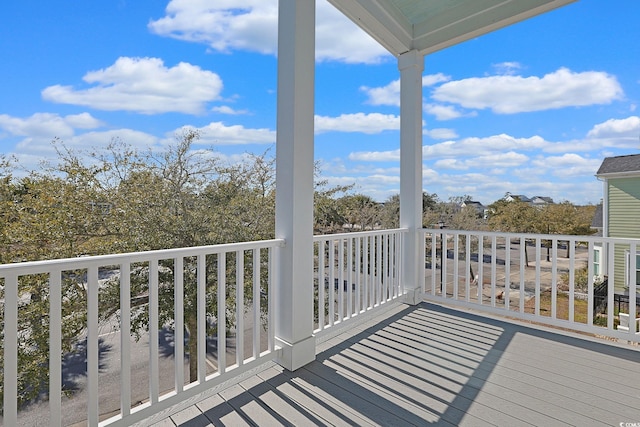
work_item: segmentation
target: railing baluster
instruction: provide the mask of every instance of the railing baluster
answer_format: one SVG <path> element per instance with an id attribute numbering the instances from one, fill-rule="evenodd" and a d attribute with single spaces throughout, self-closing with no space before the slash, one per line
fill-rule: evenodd
<path id="1" fill-rule="evenodd" d="M 267 292 L 268 316 L 267 314 L 268 346 L 269 352 L 273 352 L 275 349 L 275 338 L 274 317 L 275 315 L 274 310 L 275 304 L 273 296 L 273 285 L 279 281 L 279 276 L 276 268 L 273 248 L 268 248 L 268 281 Z"/>
<path id="2" fill-rule="evenodd" d="M 510 310 L 510 301 L 511 279 L 511 267 L 510 269 L 511 261 L 511 240 L 508 236 L 504 238 L 505 252 L 505 291 L 504 298 L 505 310 Z"/>
<path id="3" fill-rule="evenodd" d="M 4 307 L 4 358 L 3 421 L 6 426 L 14 426 L 18 425 L 17 418 L 18 374 L 18 275 L 9 273 L 4 276 L 4 291 L 5 296 Z"/>
<path id="4" fill-rule="evenodd" d="M 333 326 L 335 321 L 335 294 L 334 290 L 335 286 L 335 240 L 331 239 L 333 240 L 329 240 L 329 282 L 328 286 L 329 302 L 329 308 L 328 312 L 329 318 L 329 326 Z"/>
<path id="5" fill-rule="evenodd" d="M 260 249 L 254 249 L 252 251 L 253 275 L 253 323 L 252 327 L 253 335 L 253 358 L 257 359 L 261 352 L 260 329 L 261 331 L 260 325 L 261 313 L 260 286 L 261 282 L 260 279 L 261 271 L 260 266 L 261 262 L 260 255 Z"/>
<path id="6" fill-rule="evenodd" d="M 158 299 L 159 293 L 158 260 L 151 260 L 149 264 L 150 273 L 149 278 L 149 360 L 150 364 L 149 369 L 149 378 L 150 396 L 151 404 L 156 404 L 159 400 L 159 345 L 158 341 L 159 337 L 159 314 Z"/>
<path id="7" fill-rule="evenodd" d="M 184 372 L 184 282 L 184 258 L 181 256 L 174 258 L 174 320 L 175 324 L 174 337 L 174 349 L 175 387 L 177 392 L 183 391 L 185 379 Z"/>
<path id="8" fill-rule="evenodd" d="M 431 234 L 431 295 L 436 296 L 436 284 L 437 268 L 436 266 L 437 262 L 437 234 L 432 231 Z"/>
<path id="9" fill-rule="evenodd" d="M 353 248 L 353 239 L 349 238 L 347 241 L 347 278 L 347 307 L 348 305 L 347 314 L 347 318 L 351 318 L 353 313 L 353 297 L 352 293 L 353 281 L 353 256 L 352 252 Z"/>
<path id="10" fill-rule="evenodd" d="M 363 311 L 367 311 L 369 307 L 369 297 L 370 291 L 369 287 L 370 279 L 370 269 L 371 263 L 367 260 L 370 260 L 370 255 L 369 236 L 365 236 L 363 239 L 363 286 L 364 290 L 363 297 Z"/>
<path id="11" fill-rule="evenodd" d="M 218 366 L 218 373 L 221 374 L 226 372 L 226 318 L 225 314 L 226 310 L 226 252 L 218 253 L 218 271 L 217 304 L 217 317 L 216 321 L 217 327 L 217 344 Z"/>
<path id="12" fill-rule="evenodd" d="M 607 329 L 613 330 L 614 326 L 614 313 L 615 271 L 615 243 L 611 243 L 609 247 L 608 261 L 609 269 L 608 283 L 607 296 Z"/>
<path id="13" fill-rule="evenodd" d="M 362 237 L 357 237 L 355 241 L 355 309 L 354 313 L 358 315 L 361 311 L 361 280 L 362 262 L 361 243 Z"/>
<path id="14" fill-rule="evenodd" d="M 638 255 L 637 244 L 631 241 L 630 248 L 629 280 L 629 306 L 628 310 L 629 314 L 629 329 L 628 333 L 632 338 L 637 332 L 637 324 L 636 320 L 637 316 L 637 298 L 636 294 L 637 290 L 637 253 Z"/>
<path id="15" fill-rule="evenodd" d="M 206 290 L 207 280 L 206 255 L 198 255 L 197 260 L 197 341 L 197 362 L 198 382 L 201 384 L 205 382 L 206 374 Z M 191 353 L 189 357 L 195 357 Z M 189 334 L 193 334 L 192 330 Z"/>
<path id="16" fill-rule="evenodd" d="M 541 286 L 541 267 L 540 263 L 541 257 L 541 240 L 538 236 L 535 240 L 535 261 L 536 265 L 535 270 L 536 278 L 535 283 L 535 315 L 538 316 L 540 315 Z"/>
<path id="17" fill-rule="evenodd" d="M 519 313 L 525 313 L 525 287 L 526 283 L 525 270 L 526 261 L 527 257 L 526 240 L 525 236 L 521 236 L 519 245 L 520 253 L 519 261 L 520 263 L 520 270 L 519 305 Z"/>
<path id="18" fill-rule="evenodd" d="M 588 278 L 587 298 L 588 302 L 587 309 L 587 326 L 593 326 L 594 316 L 593 310 L 594 304 L 594 282 L 593 278 L 594 274 L 594 242 L 590 241 L 588 244 Z M 602 245 L 603 249 L 606 246 Z M 574 283 L 575 279 L 574 277 L 574 281 L 570 283 Z"/>
<path id="19" fill-rule="evenodd" d="M 342 322 L 345 318 L 344 309 L 344 271 L 345 267 L 344 258 L 344 248 L 345 240 L 341 238 L 338 242 L 338 282 L 337 286 L 338 296 L 338 322 Z"/>
<path id="20" fill-rule="evenodd" d="M 382 274 L 383 276 L 382 267 L 382 236 L 377 234 L 376 239 L 376 290 L 375 288 L 376 294 L 375 306 L 381 305 L 382 301 Z"/>
<path id="21" fill-rule="evenodd" d="M 496 270 L 497 264 L 496 256 L 497 252 L 496 250 L 497 244 L 497 239 L 495 235 L 492 235 L 491 238 L 491 306 L 494 307 L 496 306 L 496 296 L 497 274 Z"/>
<path id="22" fill-rule="evenodd" d="M 478 272 L 476 277 L 477 287 L 477 293 L 478 303 L 482 305 L 484 303 L 483 298 L 484 300 L 484 235 L 478 235 Z"/>
<path id="23" fill-rule="evenodd" d="M 460 234 L 455 232 L 454 237 L 454 242 L 453 253 L 454 259 L 453 264 L 454 262 L 453 269 L 453 299 L 457 300 L 459 296 L 459 246 Z"/>
<path id="24" fill-rule="evenodd" d="M 244 363 L 244 251 L 237 251 L 236 254 L 236 331 L 236 364 L 241 367 Z"/>
<path id="25" fill-rule="evenodd" d="M 87 421 L 89 426 L 97 426 L 99 419 L 99 410 L 98 406 L 99 398 L 99 386 L 98 382 L 99 368 L 99 363 L 98 308 L 98 269 L 97 265 L 90 265 L 87 270 L 87 331 L 87 343 L 86 347 L 87 357 L 88 398 Z"/>
<path id="26" fill-rule="evenodd" d="M 51 426 L 60 426 L 62 415 L 61 405 L 62 393 L 62 330 L 61 326 L 62 322 L 62 296 L 61 277 L 62 273 L 59 269 L 55 269 L 50 272 L 49 278 L 50 288 L 50 310 L 49 314 L 50 318 L 49 331 L 49 377 L 50 382 L 49 389 L 50 423 Z"/>
<path id="27" fill-rule="evenodd" d="M 440 233 L 441 256 L 440 258 L 441 262 L 440 286 L 441 295 L 445 298 L 447 297 L 447 244 L 447 235 L 441 228 Z"/>
<path id="28" fill-rule="evenodd" d="M 318 241 L 318 304 L 317 308 L 318 312 L 318 326 L 319 330 L 323 330 L 325 326 L 325 279 L 328 286 L 328 279 L 325 278 L 325 239 Z"/>
<path id="29" fill-rule="evenodd" d="M 558 251 L 558 241 L 556 237 L 552 241 L 552 264 L 551 271 L 552 275 L 551 280 L 551 316 L 553 319 L 557 318 L 557 293 L 558 289 L 557 285 L 558 279 L 557 271 L 558 267 L 557 259 Z"/>
<path id="30" fill-rule="evenodd" d="M 120 266 L 120 343 L 121 347 L 120 362 L 120 403 L 123 418 L 129 415 L 131 410 L 131 347 L 130 343 L 131 331 L 131 291 L 130 278 L 131 270 L 129 262 L 123 262 Z"/>
<path id="31" fill-rule="evenodd" d="M 568 319 L 571 323 L 575 321 L 575 258 L 576 240 L 571 240 L 566 243 L 570 245 L 569 250 L 569 306 Z M 588 307 L 587 311 L 591 311 Z M 589 273 L 588 276 L 592 276 Z"/>
<path id="32" fill-rule="evenodd" d="M 470 286 L 473 279 L 471 276 L 471 246 L 472 248 L 471 241 L 472 237 L 470 233 L 465 233 L 465 263 L 466 267 L 465 278 L 465 301 L 468 302 L 470 301 L 470 292 L 471 294 Z"/>

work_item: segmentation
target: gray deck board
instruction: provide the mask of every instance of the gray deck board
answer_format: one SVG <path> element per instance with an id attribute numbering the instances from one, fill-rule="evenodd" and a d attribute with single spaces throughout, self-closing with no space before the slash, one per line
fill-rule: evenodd
<path id="1" fill-rule="evenodd" d="M 640 423 L 640 351 L 638 347 L 539 326 L 425 303 L 415 307 L 399 305 L 385 314 L 321 344 L 316 361 L 293 373 L 274 366 L 159 423 L 156 427 L 173 425 L 187 427 L 229 425 L 292 425 L 423 426 L 427 425 L 498 426 L 590 426 Z"/>

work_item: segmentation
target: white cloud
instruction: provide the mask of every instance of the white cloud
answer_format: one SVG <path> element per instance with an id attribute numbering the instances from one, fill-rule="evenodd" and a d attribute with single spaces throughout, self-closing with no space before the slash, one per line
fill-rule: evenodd
<path id="1" fill-rule="evenodd" d="M 199 145 L 211 145 L 215 146 L 230 145 L 261 144 L 273 144 L 276 140 L 276 132 L 272 130 L 264 128 L 246 128 L 241 125 L 232 125 L 228 126 L 221 122 L 213 122 L 203 127 L 197 129 L 201 136 L 198 142 Z M 182 129 L 178 129 L 173 133 L 180 134 Z"/>
<path id="2" fill-rule="evenodd" d="M 400 80 L 394 80 L 385 86 L 372 88 L 367 86 L 363 86 L 359 89 L 366 94 L 368 98 L 366 102 L 372 105 L 377 105 L 400 106 Z"/>
<path id="3" fill-rule="evenodd" d="M 49 141 L 56 137 L 63 138 L 69 137 L 74 135 L 74 128 L 87 129 L 96 128 L 102 126 L 101 122 L 93 117 L 88 113 L 83 113 L 75 115 L 62 116 L 52 113 L 36 113 L 31 116 L 26 118 L 13 117 L 5 114 L 0 115 L 0 129 L 4 130 L 9 134 L 15 136 L 27 136 L 33 138 L 44 138 Z"/>
<path id="4" fill-rule="evenodd" d="M 505 153 L 500 153 L 485 155 L 467 159 L 453 158 L 448 158 L 437 160 L 433 165 L 439 169 L 462 170 L 489 170 L 497 168 L 502 171 L 505 168 L 511 168 L 518 167 L 528 161 L 529 157 L 521 153 L 510 151 Z M 491 172 L 491 175 L 496 174 Z"/>
<path id="5" fill-rule="evenodd" d="M 439 170 L 466 170 L 469 168 L 467 163 L 454 158 L 447 158 L 445 159 L 437 160 L 433 166 Z"/>
<path id="6" fill-rule="evenodd" d="M 632 116 L 625 119 L 611 119 L 596 125 L 588 132 L 587 136 L 591 138 L 632 138 L 636 140 L 640 139 L 640 117 L 636 116 Z"/>
<path id="7" fill-rule="evenodd" d="M 231 107 L 227 106 L 218 106 L 212 108 L 212 111 L 220 114 L 233 115 L 241 115 L 248 114 L 248 110 L 236 110 Z"/>
<path id="8" fill-rule="evenodd" d="M 608 104 L 623 97 L 623 91 L 616 78 L 604 72 L 593 71 L 577 73 L 565 68 L 562 68 L 541 78 L 536 76 L 528 77 L 503 75 L 478 78 L 471 78 L 445 83 L 434 90 L 432 97 L 438 101 L 458 104 L 466 108 L 481 109 L 491 109 L 494 113 L 507 114 L 555 109 L 566 107 Z"/>
<path id="9" fill-rule="evenodd" d="M 517 62 L 501 62 L 503 63 L 493 64 L 492 65 L 497 74 L 504 75 L 513 75 L 522 68 L 521 64 Z"/>
<path id="10" fill-rule="evenodd" d="M 400 118 L 395 115 L 388 115 L 377 113 L 372 113 L 368 114 L 362 113 L 356 113 L 352 114 L 344 114 L 337 117 L 315 116 L 315 132 L 320 133 L 333 131 L 342 132 L 359 132 L 367 134 L 373 134 L 382 132 L 388 130 L 398 130 L 400 126 Z"/>
<path id="11" fill-rule="evenodd" d="M 538 159 L 532 162 L 535 166 L 549 170 L 553 175 L 562 177 L 577 176 L 594 176 L 602 161 L 601 159 L 592 159 L 586 158 L 574 153 L 567 153 L 560 156 L 550 156 Z"/>
<path id="12" fill-rule="evenodd" d="M 363 86 L 359 89 L 366 94 L 368 98 L 366 102 L 369 104 L 374 105 L 400 106 L 400 80 L 397 79 L 382 87 L 371 87 Z M 428 87 L 433 86 L 439 83 L 445 82 L 450 80 L 450 77 L 441 73 L 426 75 L 422 77 L 422 87 Z"/>
<path id="13" fill-rule="evenodd" d="M 458 137 L 458 134 L 452 129 L 442 128 L 429 129 L 431 130 L 424 129 L 423 134 L 433 139 L 438 139 L 442 140 L 447 139 L 453 139 Z"/>
<path id="14" fill-rule="evenodd" d="M 436 120 L 443 121 L 450 120 L 462 117 L 472 117 L 477 115 L 477 112 L 464 112 L 451 105 L 435 104 L 430 104 L 430 103 L 423 106 L 425 113 L 435 116 Z"/>
<path id="15" fill-rule="evenodd" d="M 400 150 L 380 151 L 358 152 L 349 153 L 348 157 L 349 160 L 358 161 L 372 161 L 379 162 L 400 161 Z"/>
<path id="16" fill-rule="evenodd" d="M 527 138 L 516 138 L 512 136 L 503 134 L 483 138 L 475 137 L 465 138 L 458 141 L 446 141 L 436 144 L 423 146 L 423 154 L 425 159 L 455 156 L 464 157 L 478 157 L 515 151 L 513 150 L 530 151 L 545 148 L 550 144 L 539 136 L 535 136 Z"/>
<path id="17" fill-rule="evenodd" d="M 112 65 L 104 69 L 88 72 L 83 78 L 84 82 L 95 85 L 87 89 L 76 89 L 71 86 L 54 85 L 46 88 L 41 92 L 44 99 L 52 102 L 87 106 L 98 109 L 113 111 L 119 110 L 134 111 L 146 114 L 177 112 L 196 114 L 205 111 L 205 103 L 219 99 L 223 84 L 219 76 L 213 72 L 204 70 L 197 66 L 182 62 L 170 68 L 166 67 L 160 58 L 137 58 L 121 57 Z"/>
<path id="18" fill-rule="evenodd" d="M 202 43 L 217 51 L 228 52 L 235 50 L 243 50 L 267 54 L 275 54 L 277 43 L 278 2 L 274 0 L 221 0 L 213 2 L 204 0 L 171 0 L 167 6 L 164 17 L 150 22 L 148 26 L 151 31 L 156 34 L 190 42 Z M 391 58 L 387 51 L 327 2 L 319 0 L 316 7 L 316 56 L 318 60 L 335 60 L 348 63 L 377 63 Z"/>

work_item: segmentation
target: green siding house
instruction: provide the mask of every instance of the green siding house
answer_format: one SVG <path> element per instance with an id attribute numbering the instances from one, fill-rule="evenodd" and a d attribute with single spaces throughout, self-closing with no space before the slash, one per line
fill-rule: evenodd
<path id="1" fill-rule="evenodd" d="M 603 196 L 603 237 L 640 238 L 640 154 L 605 158 L 595 176 L 604 182 Z M 614 286 L 617 293 L 623 292 L 628 288 L 631 269 L 637 269 L 636 281 L 640 286 L 640 252 L 631 255 L 628 247 L 621 245 L 616 245 L 614 256 Z M 608 269 L 604 265 L 603 274 L 608 275 Z M 606 257 L 602 256 L 600 262 L 604 261 Z"/>

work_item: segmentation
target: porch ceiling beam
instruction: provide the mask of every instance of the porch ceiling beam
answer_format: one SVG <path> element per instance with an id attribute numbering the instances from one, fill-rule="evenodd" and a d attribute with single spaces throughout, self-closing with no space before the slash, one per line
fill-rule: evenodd
<path id="1" fill-rule="evenodd" d="M 412 45 L 413 29 L 412 25 L 400 11 L 388 2 L 365 0 L 346 1 L 342 0 L 327 0 L 345 15 L 361 27 L 372 37 L 390 52 L 396 56 L 409 50 L 408 46 Z"/>
<path id="2" fill-rule="evenodd" d="M 424 55 L 437 51 L 563 6 L 577 0 L 396 0 L 327 0 L 383 46 L 396 57 L 413 49 Z"/>

